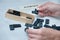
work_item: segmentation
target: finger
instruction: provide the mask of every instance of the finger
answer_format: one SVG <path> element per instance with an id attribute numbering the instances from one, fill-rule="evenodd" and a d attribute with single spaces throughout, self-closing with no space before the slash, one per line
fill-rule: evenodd
<path id="1" fill-rule="evenodd" d="M 36 34 L 37 35 L 41 33 L 41 30 L 39 29 L 27 29 L 27 33 L 30 34 Z"/>
<path id="2" fill-rule="evenodd" d="M 30 37 L 27 39 L 32 40 L 46 40 L 48 38 L 45 36 L 41 36 L 38 38 L 32 38 Z"/>
<path id="3" fill-rule="evenodd" d="M 28 37 L 33 38 L 39 39 L 40 37 L 40 35 L 30 34 L 28 34 Z"/>
<path id="4" fill-rule="evenodd" d="M 43 11 L 47 8 L 48 8 L 48 7 L 47 3 L 44 4 L 39 6 L 38 9 L 38 10 Z"/>
<path id="5" fill-rule="evenodd" d="M 47 40 L 47 36 L 40 36 L 39 40 Z"/>
<path id="6" fill-rule="evenodd" d="M 52 12 L 46 9 L 45 11 L 41 12 L 39 12 L 39 15 L 43 17 L 47 16 L 51 16 L 52 14 Z"/>
<path id="7" fill-rule="evenodd" d="M 28 38 L 28 40 L 37 40 L 39 39 L 33 38 Z"/>
<path id="8" fill-rule="evenodd" d="M 47 12 L 39 12 L 38 16 L 39 15 L 42 17 L 48 16 L 50 14 Z"/>
<path id="9" fill-rule="evenodd" d="M 50 10 L 46 9 L 44 12 L 45 16 L 49 16 L 53 14 L 52 13 Z"/>
<path id="10" fill-rule="evenodd" d="M 42 17 L 46 16 L 44 14 L 44 13 L 39 12 L 39 14 L 38 15 Z"/>
<path id="11" fill-rule="evenodd" d="M 41 17 L 49 16 L 49 12 L 47 8 L 45 9 L 44 9 L 41 11 L 40 9 L 39 14 Z"/>
<path id="12" fill-rule="evenodd" d="M 46 7 L 50 4 L 55 4 L 51 2 L 47 2 L 41 5 L 37 7 L 39 8 L 43 8 Z"/>

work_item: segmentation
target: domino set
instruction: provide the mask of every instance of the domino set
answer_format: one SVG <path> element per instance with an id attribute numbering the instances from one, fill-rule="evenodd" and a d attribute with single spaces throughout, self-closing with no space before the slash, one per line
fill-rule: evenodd
<path id="1" fill-rule="evenodd" d="M 30 24 L 34 21 L 35 17 L 33 15 L 24 13 L 22 12 L 10 9 L 6 12 L 5 17 L 6 15 L 6 19 L 7 18 L 18 21 L 26 23 L 30 23 Z"/>
<path id="2" fill-rule="evenodd" d="M 25 27 L 26 25 L 25 32 L 27 28 L 28 29 L 31 27 L 33 27 L 33 29 L 39 29 L 43 27 L 50 28 L 57 30 L 60 30 L 60 26 L 56 26 L 55 24 L 51 26 L 49 24 L 49 19 L 47 19 L 45 20 L 45 24 L 43 25 L 44 20 L 42 19 L 37 19 L 34 24 L 27 24 L 26 22 Z"/>
<path id="3" fill-rule="evenodd" d="M 45 20 L 45 24 L 43 25 L 44 19 L 36 19 L 36 21 L 33 23 L 34 19 L 35 19 L 34 15 L 28 14 L 18 11 L 10 9 L 7 11 L 5 16 L 6 16 L 6 18 L 8 18 L 13 20 L 20 21 L 20 22 L 24 22 L 26 27 L 25 30 L 26 31 L 26 29 L 28 29 L 32 27 L 33 29 L 39 29 L 39 28 L 42 28 L 43 26 L 48 28 L 52 28 L 57 30 L 60 30 L 60 26 L 56 26 L 55 24 L 51 26 L 49 25 L 49 19 L 47 19 Z M 8 26 L 10 27 L 10 30 L 14 30 L 15 28 L 21 27 L 21 24 L 12 24 Z M 31 12 L 35 14 L 38 14 L 39 10 L 36 9 L 34 11 Z M 32 23 L 33 23 L 33 24 Z"/>

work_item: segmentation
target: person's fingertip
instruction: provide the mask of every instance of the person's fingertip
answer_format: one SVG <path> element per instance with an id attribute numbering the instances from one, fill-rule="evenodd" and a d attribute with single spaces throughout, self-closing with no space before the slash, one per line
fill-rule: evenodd
<path id="1" fill-rule="evenodd" d="M 43 10 L 43 7 L 39 6 L 36 8 L 41 11 Z"/>

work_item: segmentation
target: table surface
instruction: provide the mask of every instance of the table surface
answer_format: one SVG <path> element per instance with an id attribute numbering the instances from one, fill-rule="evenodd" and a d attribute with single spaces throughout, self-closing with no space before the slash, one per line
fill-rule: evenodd
<path id="1" fill-rule="evenodd" d="M 44 3 L 48 1 L 53 1 L 51 2 L 59 3 L 59 1 L 57 0 L 52 0 L 54 1 L 50 0 L 0 0 L 0 40 L 28 40 L 28 37 L 25 31 L 24 30 L 25 28 L 24 23 L 17 21 L 13 21 L 15 20 L 7 19 L 5 16 L 5 12 L 6 14 L 7 10 L 11 8 L 12 9 L 13 9 L 27 13 L 33 14 L 30 12 L 36 8 L 38 7 L 36 7 L 24 8 L 24 6 L 33 5 L 39 5 Z M 59 25 L 60 23 L 60 19 L 58 19 L 50 17 L 45 17 L 42 19 L 50 19 L 50 25 L 54 24 Z M 11 24 L 21 24 L 23 26 L 21 28 L 17 28 L 13 31 L 10 31 L 9 26 Z M 42 17 L 38 17 L 34 16 L 37 18 L 41 18 Z"/>

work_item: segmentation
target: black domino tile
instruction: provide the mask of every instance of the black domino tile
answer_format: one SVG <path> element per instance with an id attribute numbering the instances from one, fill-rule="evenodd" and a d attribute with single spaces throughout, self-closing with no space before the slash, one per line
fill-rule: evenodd
<path id="1" fill-rule="evenodd" d="M 60 26 L 56 26 L 55 23 L 53 26 L 52 24 L 52 28 L 58 30 L 60 30 Z"/>
<path id="2" fill-rule="evenodd" d="M 52 28 L 52 26 L 45 24 L 44 27 L 48 28 Z"/>
<path id="3" fill-rule="evenodd" d="M 14 30 L 14 28 L 11 24 L 9 27 L 10 27 L 10 30 Z"/>
<path id="4" fill-rule="evenodd" d="M 16 28 L 21 27 L 21 24 L 11 24 L 10 26 L 9 24 L 10 30 L 14 30 Z"/>
<path id="5" fill-rule="evenodd" d="M 33 12 L 32 10 L 32 13 L 37 14 L 38 14 L 38 10 L 36 8 Z"/>
<path id="6" fill-rule="evenodd" d="M 45 22 L 45 24 L 49 24 L 49 19 L 46 19 Z"/>
<path id="7" fill-rule="evenodd" d="M 37 26 L 38 22 L 39 24 L 40 19 L 38 19 L 34 22 L 33 26 Z"/>
<path id="8" fill-rule="evenodd" d="M 34 25 L 27 23 L 24 25 L 27 27 L 32 27 Z"/>
<path id="9" fill-rule="evenodd" d="M 20 16 L 20 12 L 15 10 L 11 10 L 6 13 L 12 14 L 18 16 Z M 11 11 L 12 11 L 12 12 L 11 13 Z"/>
<path id="10" fill-rule="evenodd" d="M 33 29 L 40 29 L 42 27 L 38 26 L 34 26 Z"/>

